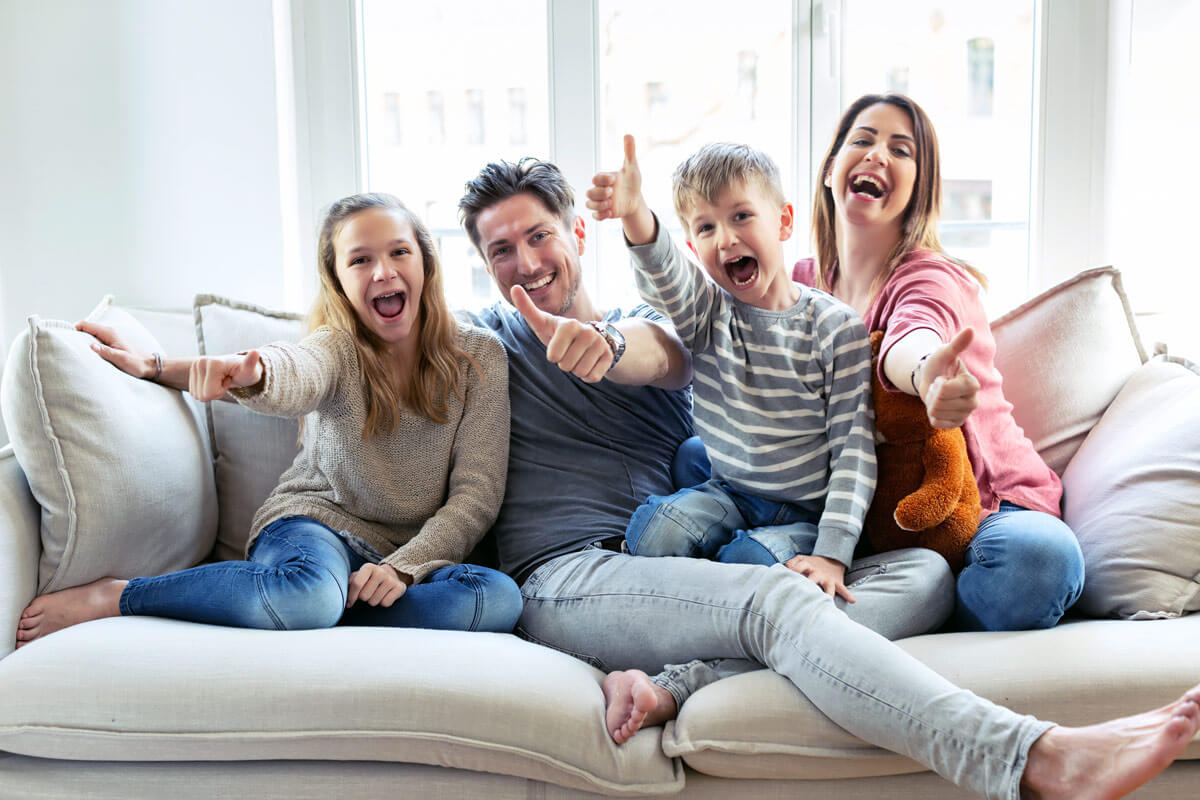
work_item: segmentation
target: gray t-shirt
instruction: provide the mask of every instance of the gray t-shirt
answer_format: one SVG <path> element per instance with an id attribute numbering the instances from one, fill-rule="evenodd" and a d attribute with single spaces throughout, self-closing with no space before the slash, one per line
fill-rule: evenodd
<path id="1" fill-rule="evenodd" d="M 674 492 L 669 465 L 681 443 L 693 434 L 690 389 L 670 391 L 649 387 L 625 386 L 605 380 L 589 385 L 547 361 L 545 347 L 516 310 L 506 304 L 499 303 L 469 316 L 472 322 L 497 333 L 508 353 L 511 430 L 506 493 L 491 536 L 500 569 L 521 580 L 545 560 L 578 550 L 593 541 L 623 534 L 633 511 L 652 494 L 664 495 Z M 605 318 L 609 321 L 635 316 L 662 322 L 663 318 L 644 304 L 629 311 L 613 310 Z"/>

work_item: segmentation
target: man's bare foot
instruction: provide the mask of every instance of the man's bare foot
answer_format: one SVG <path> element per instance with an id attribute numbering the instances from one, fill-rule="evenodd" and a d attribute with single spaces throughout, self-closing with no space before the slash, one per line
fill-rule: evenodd
<path id="1" fill-rule="evenodd" d="M 617 744 L 627 742 L 641 727 L 655 727 L 674 717 L 677 711 L 675 698 L 664 688 L 653 683 L 645 672 L 638 670 L 613 671 L 604 678 L 602 688 L 606 703 L 606 728 Z"/>
<path id="2" fill-rule="evenodd" d="M 127 581 L 108 578 L 103 578 L 91 583 L 39 596 L 24 609 L 18 623 L 16 647 L 19 648 L 37 639 L 64 628 L 90 620 L 119 615 L 119 599 Z"/>
<path id="3" fill-rule="evenodd" d="M 1023 793 L 1044 800 L 1060 798 L 1074 800 L 1109 800 L 1125 796 L 1151 779 L 1171 764 L 1200 730 L 1200 686 L 1196 686 L 1178 700 L 1164 707 L 1138 715 L 1080 728 L 1055 727 L 1043 734 L 1031 748 L 1022 781 Z"/>

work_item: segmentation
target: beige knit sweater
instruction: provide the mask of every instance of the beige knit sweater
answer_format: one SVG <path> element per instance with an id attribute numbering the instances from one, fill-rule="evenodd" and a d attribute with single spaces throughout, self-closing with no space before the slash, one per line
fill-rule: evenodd
<path id="1" fill-rule="evenodd" d="M 259 348 L 265 377 L 257 386 L 230 392 L 240 403 L 255 411 L 285 417 L 308 415 L 304 448 L 253 518 L 247 553 L 263 527 L 284 516 L 303 515 L 360 538 L 383 556 L 382 561 L 418 582 L 438 568 L 462 562 L 495 520 L 504 494 L 509 433 L 508 365 L 503 347 L 493 333 L 460 324 L 459 342 L 483 369 L 483 379 L 463 361 L 467 375 L 465 403 L 452 393 L 447 400 L 448 423 L 438 424 L 403 408 L 394 434 L 364 440 L 365 402 L 360 380 L 360 369 L 350 333 L 321 328 L 297 343 L 278 343 Z"/>

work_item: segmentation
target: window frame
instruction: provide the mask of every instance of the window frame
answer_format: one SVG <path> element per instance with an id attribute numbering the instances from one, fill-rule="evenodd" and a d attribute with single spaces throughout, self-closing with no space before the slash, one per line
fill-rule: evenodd
<path id="1" fill-rule="evenodd" d="M 1037 0 L 1035 8 L 1028 250 L 1025 297 L 1100 261 L 1106 251 L 1105 134 L 1107 129 L 1110 0 Z M 279 91 L 293 95 L 296 171 L 296 230 L 313 232 L 300 244 L 298 268 L 311 276 L 316 232 L 325 203 L 366 187 L 367 157 L 365 142 L 361 0 L 274 0 L 277 19 L 291 30 L 291 76 L 281 69 Z M 546 0 L 547 23 L 550 156 L 576 184 L 598 169 L 598 0 Z M 841 113 L 839 32 L 845 0 L 792 0 L 793 82 L 790 140 L 795 143 L 793 185 L 786 186 L 801 221 L 810 218 L 814 174 L 826 144 L 824 138 Z M 310 303 L 316 288 L 310 277 L 302 300 Z M 947 228 L 978 227 L 979 222 L 943 223 Z M 585 252 L 585 276 L 598 274 Z"/>

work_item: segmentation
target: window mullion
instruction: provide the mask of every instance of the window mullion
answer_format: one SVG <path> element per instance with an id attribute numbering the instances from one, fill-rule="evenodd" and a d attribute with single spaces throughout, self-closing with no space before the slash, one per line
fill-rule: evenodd
<path id="1" fill-rule="evenodd" d="M 598 159 L 597 91 L 598 81 L 597 41 L 598 37 L 598 0 L 547 0 L 547 27 L 549 63 L 549 159 L 558 165 L 577 192 L 581 193 L 597 169 Z M 593 295 L 597 289 L 597 270 L 589 267 L 591 248 L 585 252 L 585 278 Z"/>

